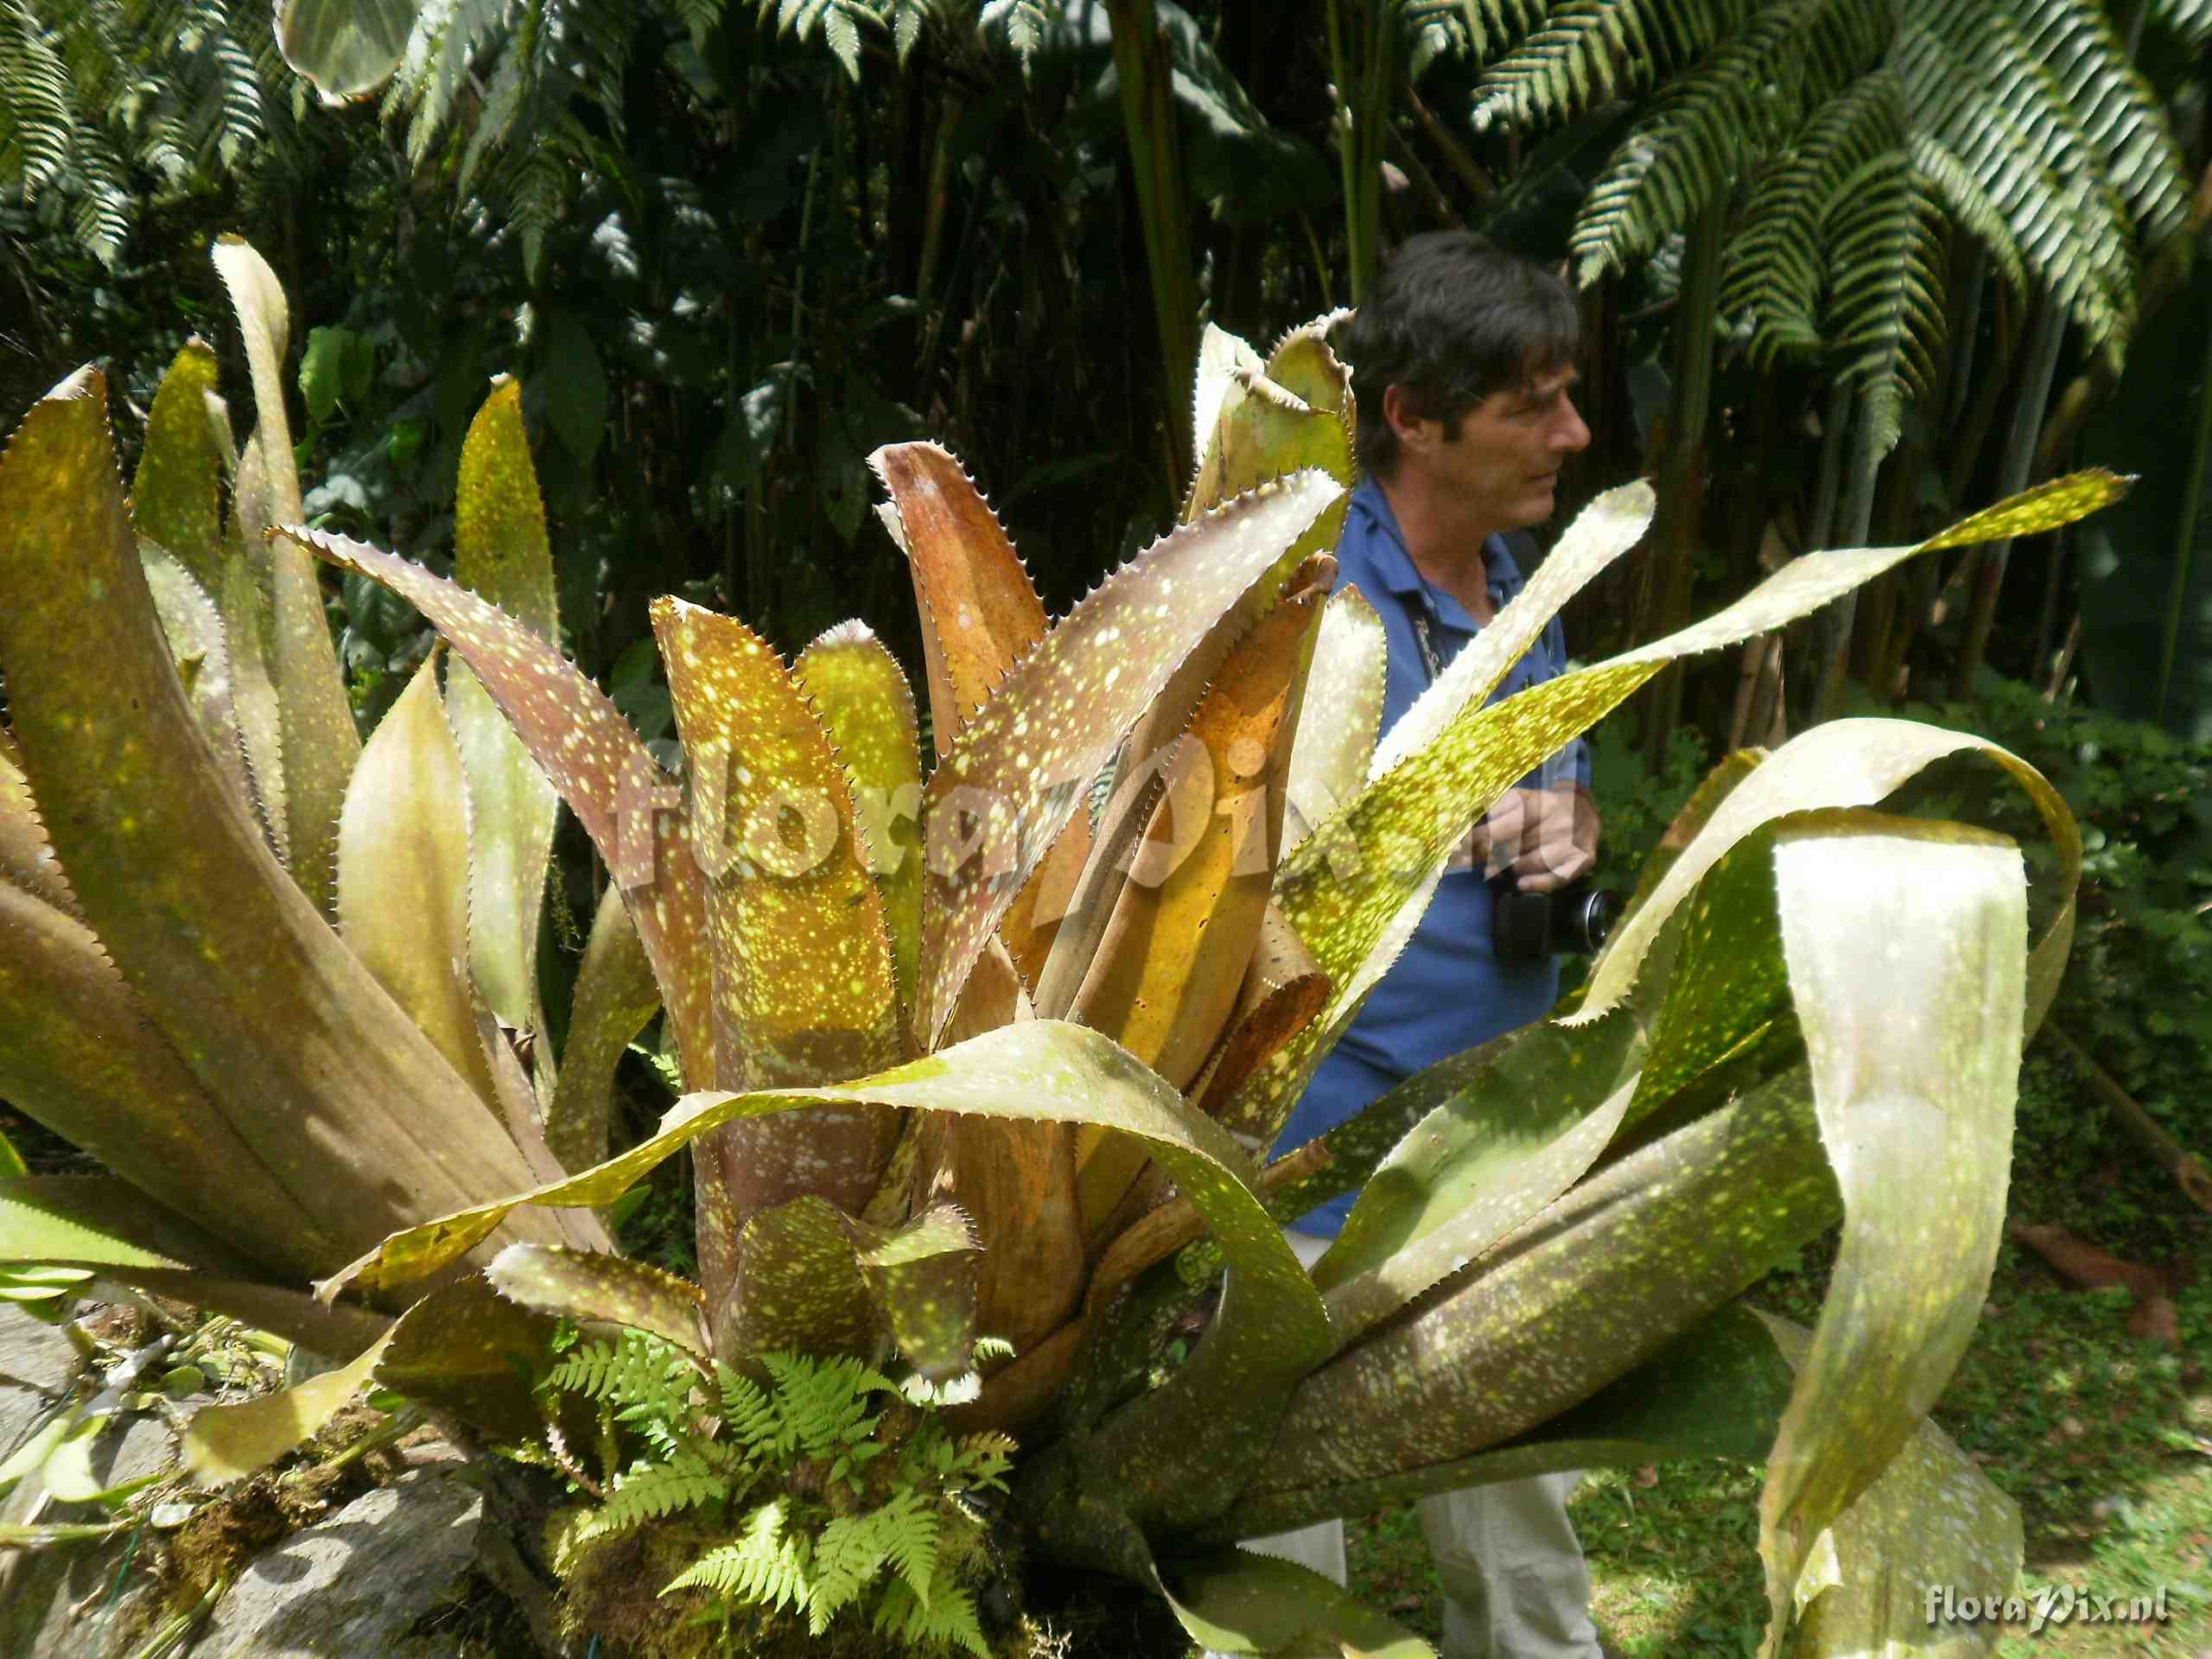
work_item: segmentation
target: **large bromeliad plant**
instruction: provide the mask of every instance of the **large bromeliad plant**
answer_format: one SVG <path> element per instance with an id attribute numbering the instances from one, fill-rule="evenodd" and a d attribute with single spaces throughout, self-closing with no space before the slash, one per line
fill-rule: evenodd
<path id="1" fill-rule="evenodd" d="M 542 519 L 512 385 L 494 391 L 463 454 L 455 579 L 298 524 L 279 393 L 283 301 L 250 249 L 220 251 L 245 320 L 262 429 L 232 463 L 205 348 L 188 348 L 162 391 L 130 499 L 116 475 L 99 377 L 82 373 L 33 409 L 1 461 L 0 1094 L 98 1154 L 111 1175 L 0 1186 L 0 1259 L 82 1264 L 241 1313 L 354 1362 L 283 1397 L 201 1416 L 193 1452 L 217 1476 L 275 1453 L 371 1376 L 569 1469 L 627 1531 L 665 1522 L 708 1550 L 686 1583 L 827 1618 L 853 1597 L 858 1535 L 899 1571 L 876 1617 L 918 1644 L 986 1646 L 973 1618 L 928 1618 L 934 1543 L 899 1527 L 916 1483 L 969 1469 L 1033 1550 L 1154 1586 L 1207 1645 L 1230 1651 L 1427 1650 L 1333 1587 L 1234 1540 L 1446 1488 L 1556 1468 L 1707 1452 L 1766 1459 L 1761 1528 L 1777 1648 L 1841 1654 L 1925 1631 L 1922 1584 L 2008 1585 L 2020 1549 L 2012 1509 L 1926 1420 L 1980 1308 L 2000 1230 L 2019 1043 L 2050 998 L 2069 939 L 2078 840 L 2062 804 L 2033 771 L 1974 739 L 1893 721 L 1841 721 L 1723 764 L 1682 815 L 1573 1007 L 1414 1078 L 1320 1141 L 1263 1166 L 1256 1157 L 1416 921 L 1465 823 L 1671 660 L 1780 626 L 1916 552 L 2063 522 L 2113 495 L 2102 475 L 2048 486 L 1914 547 L 1812 554 L 1705 623 L 1491 706 L 1491 690 L 1562 602 L 1643 531 L 1650 495 L 1631 484 L 1592 505 L 1517 599 L 1379 743 L 1382 639 L 1371 610 L 1327 581 L 1351 463 L 1349 390 L 1319 324 L 1257 355 L 1210 336 L 1196 417 L 1201 465 L 1182 524 L 1052 624 L 995 518 L 950 455 L 918 443 L 874 457 L 924 617 L 933 765 L 900 667 L 864 628 L 834 629 L 789 665 L 741 622 L 671 600 L 653 613 L 684 751 L 671 775 L 557 646 Z M 357 756 L 309 556 L 411 600 L 457 659 L 426 667 Z M 537 1020 L 530 953 L 556 791 L 608 868 L 559 1074 L 511 1039 Z M 1995 836 L 1874 810 L 1930 760 L 1981 749 L 2041 806 L 2059 856 L 2033 944 L 2020 851 Z M 686 1147 L 698 1193 L 696 1284 L 616 1255 L 594 1214 Z M 659 1008 L 688 1092 L 651 1140 L 605 1158 L 611 1060 Z M 1735 1300 L 1777 1260 L 1840 1219 L 1834 1287 L 1811 1332 L 1751 1313 Z M 1350 1225 L 1309 1274 L 1278 1230 L 1324 1197 L 1360 1185 Z M 895 1430 L 904 1484 L 863 1517 L 828 1501 Z M 607 1402 L 602 1479 L 575 1461 L 560 1399 Z M 1222 1272 L 1220 1304 L 1184 1364 L 1164 1363 L 1166 1333 Z M 778 1482 L 834 1516 L 802 1537 Z M 949 1426 L 917 1431 L 895 1383 Z"/>

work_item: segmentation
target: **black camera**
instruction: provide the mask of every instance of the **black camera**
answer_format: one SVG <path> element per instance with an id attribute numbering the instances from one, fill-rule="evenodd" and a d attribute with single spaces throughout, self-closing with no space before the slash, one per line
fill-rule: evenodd
<path id="1" fill-rule="evenodd" d="M 1493 938 L 1496 955 L 1502 961 L 1534 962 L 1560 953 L 1594 954 L 1604 943 L 1619 913 L 1620 902 L 1613 893 L 1595 888 L 1587 876 L 1552 892 L 1523 891 L 1516 887 L 1510 871 L 1493 880 Z"/>

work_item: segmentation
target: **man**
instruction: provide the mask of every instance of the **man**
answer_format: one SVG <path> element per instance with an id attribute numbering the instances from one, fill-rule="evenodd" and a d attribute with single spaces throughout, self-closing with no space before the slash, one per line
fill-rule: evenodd
<path id="1" fill-rule="evenodd" d="M 1524 577 L 1502 537 L 1549 518 L 1560 464 L 1590 441 L 1570 397 L 1579 316 L 1565 285 L 1539 268 L 1461 231 L 1415 237 L 1393 256 L 1344 340 L 1358 411 L 1357 455 L 1365 476 L 1352 495 L 1338 553 L 1338 585 L 1356 584 L 1382 617 L 1388 646 L 1384 728 L 1402 715 L 1440 671 L 1522 587 Z M 1599 825 L 1588 794 L 1587 748 L 1578 743 L 1533 786 L 1511 791 L 1460 846 L 1412 941 L 1314 1077 L 1277 1144 L 1279 1154 L 1313 1140 L 1425 1067 L 1542 1017 L 1558 995 L 1556 962 L 1504 963 L 1493 951 L 1490 873 L 1511 868 L 1523 889 L 1552 890 L 1593 864 Z M 1421 1521 L 1446 1591 L 1446 1659 L 1598 1659 L 1602 1650 L 1588 1616 L 1589 1579 L 1565 1505 L 1577 1476 L 1558 1474 L 1424 1499 Z M 1344 1580 L 1340 1522 L 1252 1543 Z M 1500 698 L 1560 673 L 1566 664 L 1564 634 L 1556 619 L 1499 687 Z M 1355 1195 L 1348 1194 L 1300 1219 L 1290 1239 L 1310 1265 L 1341 1227 Z"/>

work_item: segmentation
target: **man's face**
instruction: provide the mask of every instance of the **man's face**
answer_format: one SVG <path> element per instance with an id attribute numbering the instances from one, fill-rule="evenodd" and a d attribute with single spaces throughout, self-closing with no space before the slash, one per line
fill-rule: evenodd
<path id="1" fill-rule="evenodd" d="M 1426 442 L 1406 457 L 1430 471 L 1435 482 L 1459 499 L 1471 520 L 1489 531 L 1515 530 L 1541 524 L 1553 512 L 1557 474 L 1566 458 L 1587 446 L 1591 435 L 1569 397 L 1575 371 L 1565 368 L 1538 374 L 1521 387 L 1491 394 L 1461 419 L 1456 437 L 1446 437 L 1441 422 L 1421 422 Z"/>

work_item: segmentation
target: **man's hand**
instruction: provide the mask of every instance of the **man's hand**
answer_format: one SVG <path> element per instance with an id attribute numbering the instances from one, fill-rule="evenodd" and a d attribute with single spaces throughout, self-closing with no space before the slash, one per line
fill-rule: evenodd
<path id="1" fill-rule="evenodd" d="M 1602 827 L 1588 788 L 1575 782 L 1549 789 L 1515 789 L 1501 798 L 1476 833 L 1478 842 L 1487 830 L 1486 875 L 1495 875 L 1510 868 L 1522 891 L 1549 892 L 1567 886 L 1593 868 Z"/>

